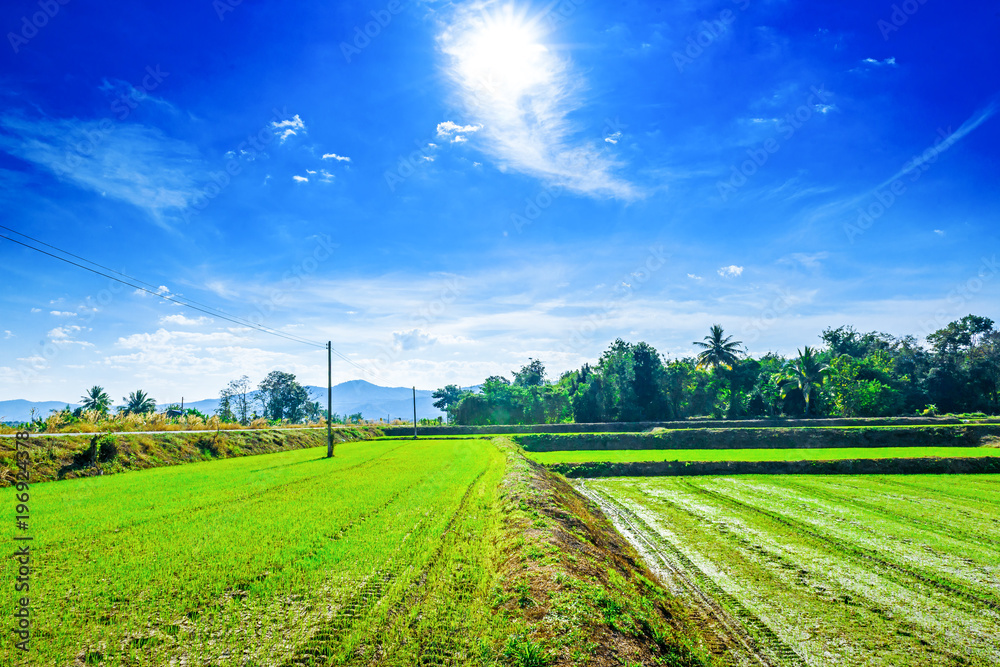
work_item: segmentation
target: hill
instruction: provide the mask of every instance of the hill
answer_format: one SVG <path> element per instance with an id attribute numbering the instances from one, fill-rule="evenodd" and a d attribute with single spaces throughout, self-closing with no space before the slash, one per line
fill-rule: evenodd
<path id="1" fill-rule="evenodd" d="M 407 387 L 382 387 L 363 380 L 352 380 L 335 385 L 333 389 L 333 412 L 342 415 L 361 413 L 364 418 L 372 420 L 401 418 L 405 420 L 413 419 L 413 400 L 412 389 Z M 30 420 L 32 407 L 36 409 L 36 414 L 45 417 L 53 410 L 60 410 L 68 406 L 72 409 L 79 407 L 78 403 L 55 401 L 31 401 L 18 399 L 0 401 L 0 421 L 21 422 Z M 417 418 L 435 418 L 444 414 L 433 406 L 432 390 L 416 390 Z M 219 408 L 219 398 L 209 398 L 193 401 L 184 401 L 185 408 L 195 408 L 209 416 Z M 327 387 L 305 386 L 312 400 L 317 400 L 325 409 L 327 394 Z M 157 404 L 157 409 L 161 411 L 180 400 Z"/>

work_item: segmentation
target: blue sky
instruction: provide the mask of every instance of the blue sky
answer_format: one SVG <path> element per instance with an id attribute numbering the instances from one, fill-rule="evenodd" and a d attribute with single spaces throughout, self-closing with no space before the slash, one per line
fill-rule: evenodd
<path id="1" fill-rule="evenodd" d="M 543 359 L 553 374 L 593 361 L 614 337 L 646 341 L 672 356 L 685 356 L 716 322 L 758 354 L 816 344 L 823 327 L 843 325 L 921 336 L 969 312 L 1000 318 L 998 149 L 1000 145 L 997 11 L 982 2 L 956 8 L 944 2 L 725 2 L 399 3 L 252 2 L 96 3 L 9 1 L 0 12 L 0 199 L 2 224 L 190 299 L 291 334 L 327 341 L 366 372 L 337 359 L 333 379 L 430 388 L 511 372 L 531 357 Z M 156 299 L 0 239 L 0 398 L 75 400 L 90 384 L 103 384 L 115 398 L 141 387 L 162 401 L 213 396 L 231 378 L 289 369 L 310 385 L 325 383 L 325 353 Z"/>

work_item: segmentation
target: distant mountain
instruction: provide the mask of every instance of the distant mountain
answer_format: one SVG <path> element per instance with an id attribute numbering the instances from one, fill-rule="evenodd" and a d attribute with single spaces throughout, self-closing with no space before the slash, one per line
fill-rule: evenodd
<path id="1" fill-rule="evenodd" d="M 411 421 L 413 414 L 413 395 L 411 387 L 382 387 L 360 379 L 341 383 L 333 387 L 333 412 L 342 415 L 360 413 L 368 420 L 403 418 Z M 47 416 L 51 410 L 60 410 L 68 406 L 73 410 L 80 404 L 55 401 L 33 402 L 19 399 L 15 400 L 0 401 L 0 421 L 19 422 L 30 420 L 31 407 L 36 408 L 36 415 Z M 444 414 L 433 406 L 432 390 L 416 390 L 417 418 L 435 418 Z M 197 409 L 210 416 L 218 409 L 220 402 L 217 397 L 195 401 L 185 401 L 184 407 Z M 320 401 L 322 409 L 326 407 L 327 387 L 305 386 L 312 400 Z M 171 403 L 159 403 L 156 408 L 162 412 Z"/>

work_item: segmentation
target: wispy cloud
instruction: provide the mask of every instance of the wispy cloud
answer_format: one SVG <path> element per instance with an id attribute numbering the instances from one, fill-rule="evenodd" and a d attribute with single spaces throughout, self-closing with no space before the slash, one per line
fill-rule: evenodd
<path id="1" fill-rule="evenodd" d="M 866 58 L 861 62 L 867 65 L 878 66 L 896 66 L 896 61 L 895 57 L 890 57 L 880 61 L 876 59 L 868 57 L 870 58 Z"/>
<path id="2" fill-rule="evenodd" d="M 293 175 L 292 177 L 295 181 L 299 183 L 303 183 L 308 182 L 309 178 L 304 176 L 298 175 Z"/>
<path id="3" fill-rule="evenodd" d="M 457 9 L 438 37 L 440 48 L 447 57 L 446 70 L 456 85 L 458 96 L 467 113 L 481 125 L 486 150 L 510 168 L 535 176 L 547 182 L 585 195 L 633 200 L 642 195 L 635 186 L 615 173 L 620 164 L 601 149 L 605 142 L 594 139 L 580 139 L 578 127 L 569 117 L 581 109 L 580 93 L 584 85 L 581 75 L 572 69 L 571 63 L 542 43 L 541 17 L 530 18 L 510 8 L 485 11 L 479 6 L 474 9 Z"/>
<path id="4" fill-rule="evenodd" d="M 132 204 L 149 212 L 158 224 L 169 227 L 166 217 L 187 207 L 198 194 L 197 177 L 202 169 L 200 156 L 195 148 L 185 142 L 167 137 L 158 129 L 132 123 L 112 123 L 108 119 L 84 121 L 45 118 L 31 119 L 15 114 L 0 115 L 0 150 L 45 168 L 60 178 L 88 190 Z"/>
<path id="5" fill-rule="evenodd" d="M 335 153 L 327 153 L 322 155 L 322 159 L 326 160 L 327 159 L 332 159 L 338 161 L 350 162 L 352 158 L 345 156 L 341 156 Z"/>

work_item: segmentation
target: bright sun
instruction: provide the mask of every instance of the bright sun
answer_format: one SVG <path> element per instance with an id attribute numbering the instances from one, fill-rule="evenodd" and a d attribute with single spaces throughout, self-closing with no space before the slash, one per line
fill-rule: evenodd
<path id="1" fill-rule="evenodd" d="M 548 81 L 552 74 L 552 57 L 548 50 L 541 42 L 541 32 L 534 23 L 508 9 L 499 15 L 485 16 L 467 31 L 458 52 L 460 70 L 469 83 L 483 88 L 495 97 L 518 98 L 534 86 Z"/>

